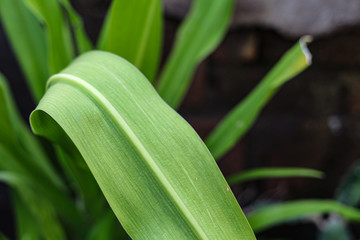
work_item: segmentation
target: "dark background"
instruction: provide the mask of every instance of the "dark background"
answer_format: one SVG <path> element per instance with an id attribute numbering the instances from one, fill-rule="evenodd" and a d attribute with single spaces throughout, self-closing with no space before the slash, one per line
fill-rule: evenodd
<path id="1" fill-rule="evenodd" d="M 266 200 L 279 201 L 309 198 L 332 198 L 339 181 L 348 168 L 359 158 L 360 152 L 360 25 L 341 29 L 326 35 L 316 37 L 310 48 L 313 55 L 313 65 L 303 73 L 286 84 L 267 105 L 251 130 L 219 163 L 225 176 L 246 169 L 258 167 L 307 167 L 323 171 L 327 175 L 324 180 L 296 178 L 292 179 L 277 179 L 257 181 L 234 188 L 234 192 L 245 212 L 250 203 Z M 205 137 L 221 118 L 252 89 L 271 68 L 284 52 L 296 42 L 296 38 L 287 38 L 270 29 L 257 26 L 251 27 L 234 27 L 227 35 L 218 49 L 200 65 L 195 75 L 193 84 L 179 112 L 194 127 L 201 137 Z M 0 70 L 9 80 L 13 94 L 23 117 L 27 121 L 29 114 L 36 107 L 30 96 L 21 72 L 1 26 L 0 29 Z M 72 1 L 75 7 L 84 18 L 87 31 L 94 42 L 100 29 L 109 1 Z M 0 230 L 12 236 L 13 229 L 11 207 L 6 187 L 0 183 Z M 315 234 L 316 229 L 313 225 L 305 223 L 295 226 L 281 226 L 283 236 L 291 233 L 291 239 L 308 239 Z M 172 16 L 166 15 L 164 43 L 164 60 L 170 49 L 180 20 Z M 352 225 L 352 231 L 356 232 L 359 225 Z M 268 235 L 273 235 L 275 231 L 268 231 Z"/>

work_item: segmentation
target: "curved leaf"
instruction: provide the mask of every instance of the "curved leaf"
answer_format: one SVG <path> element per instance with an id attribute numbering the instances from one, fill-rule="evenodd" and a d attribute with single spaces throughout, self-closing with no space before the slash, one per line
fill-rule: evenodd
<path id="1" fill-rule="evenodd" d="M 219 44 L 226 32 L 233 10 L 233 0 L 195 0 L 188 16 L 178 31 L 174 47 L 161 73 L 157 88 L 160 95 L 172 108 L 178 108 L 186 93 L 191 81 L 193 73 L 199 63 L 211 53 Z"/>
<path id="2" fill-rule="evenodd" d="M 248 217 L 249 222 L 251 226 L 255 232 L 259 232 L 276 225 L 288 221 L 297 219 L 316 214 L 321 214 L 333 212 L 340 214 L 343 217 L 350 221 L 360 221 L 360 210 L 350 207 L 344 205 L 338 202 L 330 200 L 298 200 L 300 201 L 287 202 L 279 204 L 272 205 L 262 208 L 251 213 Z"/>
<path id="3" fill-rule="evenodd" d="M 299 42 L 285 54 L 265 77 L 247 97 L 231 110 L 209 135 L 205 142 L 215 159 L 219 159 L 224 154 L 243 136 L 252 125 L 262 109 L 265 105 L 283 84 L 307 68 L 311 63 L 311 55 L 305 44 L 311 41 L 311 36 L 305 36 L 299 40 Z"/>
<path id="4" fill-rule="evenodd" d="M 240 183 L 246 182 L 247 181 L 261 179 L 266 178 L 270 178 L 293 177 L 306 177 L 319 178 L 323 178 L 323 173 L 319 171 L 311 169 L 303 168 L 273 168 L 267 167 L 269 168 L 259 168 L 246 171 L 236 174 L 233 175 L 227 178 L 227 181 L 229 185 L 234 185 Z"/>
<path id="5" fill-rule="evenodd" d="M 135 1 L 121 0 L 114 0 L 112 3 L 100 36 L 98 46 L 99 49 L 109 51 L 118 55 L 126 59 L 133 64 L 151 81 L 153 81 L 156 74 L 161 55 L 162 37 L 162 5 L 160 0 L 139 0 Z"/>
<path id="6" fill-rule="evenodd" d="M 207 148 L 189 124 L 185 121 L 162 100 L 148 81 L 137 69 L 125 60 L 113 54 L 97 51 L 93 51 L 80 56 L 67 69 L 49 79 L 47 92 L 37 108 L 30 117 L 32 127 L 35 133 L 61 143 L 66 133 L 79 150 L 93 174 L 115 214 L 131 237 L 135 239 L 256 239 L 230 189 Z"/>

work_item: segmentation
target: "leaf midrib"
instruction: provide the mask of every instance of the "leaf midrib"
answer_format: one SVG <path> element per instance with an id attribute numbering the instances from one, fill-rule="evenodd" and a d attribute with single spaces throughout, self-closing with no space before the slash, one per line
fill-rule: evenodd
<path id="1" fill-rule="evenodd" d="M 207 236 L 194 217 L 181 200 L 176 192 L 158 166 L 150 154 L 120 114 L 107 98 L 99 91 L 93 86 L 81 78 L 70 74 L 64 73 L 60 73 L 52 76 L 49 80 L 47 85 L 48 89 L 52 84 L 59 82 L 67 82 L 73 85 L 78 86 L 89 94 L 97 100 L 103 105 L 105 109 L 121 129 L 123 129 L 128 136 L 130 140 L 135 147 L 143 158 L 149 167 L 149 169 L 153 171 L 154 175 L 158 180 L 164 187 L 165 191 L 172 199 L 179 211 L 182 212 L 185 217 L 189 223 L 188 225 L 192 228 L 195 234 L 201 239 L 207 240 L 209 238 Z"/>

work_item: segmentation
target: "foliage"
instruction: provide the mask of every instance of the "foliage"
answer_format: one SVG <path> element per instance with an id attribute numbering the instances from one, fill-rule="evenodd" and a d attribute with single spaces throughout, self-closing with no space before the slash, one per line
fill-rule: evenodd
<path id="1" fill-rule="evenodd" d="M 225 34 L 233 11 L 233 0 L 195 0 L 189 14 L 180 27 L 172 51 L 163 68 L 159 71 L 158 67 L 161 55 L 163 15 L 160 0 L 140 1 L 113 0 L 97 44 L 98 49 L 113 52 L 95 51 L 85 32 L 82 21 L 68 0 L 0 0 L 0 16 L 14 52 L 17 57 L 35 100 L 41 102 L 31 116 L 31 125 L 34 132 L 51 140 L 53 151 L 44 151 L 50 144 L 35 138 L 18 114 L 5 79 L 0 74 L 0 180 L 10 185 L 14 208 L 18 239 L 127 239 L 128 235 L 134 239 L 255 239 L 253 231 L 215 162 L 214 157 L 218 159 L 225 153 L 246 133 L 265 105 L 282 85 L 309 66 L 312 59 L 306 47 L 309 37 L 301 38 L 248 96 L 232 110 L 209 136 L 205 145 L 192 128 L 171 108 L 179 107 L 191 82 L 192 75 L 198 64 L 218 46 Z M 269 218 L 264 209 L 251 213 L 249 219 L 255 231 L 300 215 L 297 211 L 282 217 L 273 217 L 295 202 L 268 208 L 272 214 Z M 261 169 L 241 175 L 240 179 L 275 176 L 279 177 L 292 176 L 321 177 L 319 172 L 301 169 L 283 169 L 279 172 L 272 169 Z M 345 217 L 357 220 L 357 211 L 343 207 L 336 202 L 306 202 L 310 212 L 316 212 L 317 207 L 324 203 L 327 211 L 346 212 Z M 124 229 L 117 223 L 117 218 Z"/>

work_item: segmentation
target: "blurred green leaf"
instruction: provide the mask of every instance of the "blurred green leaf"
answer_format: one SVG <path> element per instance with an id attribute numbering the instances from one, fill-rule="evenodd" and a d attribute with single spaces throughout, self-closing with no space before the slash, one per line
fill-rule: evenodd
<path id="1" fill-rule="evenodd" d="M 41 27 L 39 22 L 26 7 L 23 2 L 23 0 L 0 0 L 0 17 L 10 43 L 25 76 L 33 96 L 37 102 L 42 97 L 45 91 L 45 83 L 49 76 L 49 68 L 47 56 L 47 49 L 45 41 L 45 34 Z M 4 130 L 6 129 L 2 128 L 0 129 Z"/>
<path id="2" fill-rule="evenodd" d="M 198 64 L 210 54 L 218 45 L 225 34 L 232 15 L 233 7 L 233 0 L 195 0 L 187 17 L 177 33 L 174 47 L 161 73 L 159 81 L 157 85 L 157 89 L 161 97 L 173 108 L 178 108 L 182 101 L 190 85 L 193 74 Z"/>
<path id="3" fill-rule="evenodd" d="M 241 183 L 248 181 L 266 178 L 272 178 L 295 177 L 306 177 L 319 178 L 323 178 L 323 173 L 319 171 L 311 169 L 303 168 L 273 168 L 267 167 L 269 168 L 259 168 L 250 170 L 235 174 L 227 178 L 227 181 L 229 185 L 233 185 Z"/>
<path id="4" fill-rule="evenodd" d="M 72 43 L 71 34 L 70 29 L 64 18 L 61 7 L 57 0 L 24 0 L 28 5 L 33 12 L 39 19 L 39 20 L 45 24 L 47 35 L 49 50 L 49 57 L 50 69 L 52 74 L 58 72 L 67 66 L 74 56 L 74 51 Z"/>
<path id="5" fill-rule="evenodd" d="M 349 170 L 344 177 L 341 182 L 335 193 L 335 198 L 339 201 L 347 205 L 354 206 L 358 205 L 360 201 L 360 161 L 357 161 L 356 163 L 351 166 Z"/>
<path id="6" fill-rule="evenodd" d="M 12 191 L 12 202 L 15 215 L 16 229 L 17 235 L 17 239 L 22 240 L 30 239 L 33 240 L 39 240 L 40 238 L 39 226 L 37 224 L 36 220 L 24 203 L 15 191 Z"/>
<path id="7" fill-rule="evenodd" d="M 350 221 L 360 221 L 360 212 L 358 209 L 346 206 L 338 202 L 331 200 L 299 200 L 297 201 L 287 202 L 279 204 L 276 204 L 261 208 L 250 213 L 248 217 L 248 220 L 254 232 L 259 232 L 279 224 L 317 214 L 331 213 L 332 212 L 337 213 L 346 219 Z"/>
<path id="8" fill-rule="evenodd" d="M 19 192 L 26 191 L 26 194 L 22 193 L 21 195 L 24 199 L 29 198 L 36 198 L 34 192 L 45 199 L 51 201 L 55 204 L 59 214 L 63 220 L 78 228 L 82 223 L 83 219 L 76 208 L 72 200 L 69 198 L 67 190 L 59 177 L 49 162 L 43 150 L 35 137 L 24 124 L 17 111 L 4 77 L 0 73 L 0 113 L 2 117 L 0 119 L 0 125 L 4 131 L 0 131 L 0 170 L 6 171 L 7 180 L 14 184 L 20 179 L 21 184 L 16 185 Z M 26 188 L 26 184 L 32 185 L 32 191 Z M 46 211 L 46 205 L 49 203 L 44 203 L 44 208 Z M 32 195 L 29 197 L 25 194 Z"/>
<path id="9" fill-rule="evenodd" d="M 76 146 L 88 165 L 114 212 L 130 236 L 135 239 L 255 239 L 251 229 L 236 200 L 210 153 L 195 131 L 174 111 L 160 98 L 147 79 L 130 63 L 116 55 L 98 51 L 93 51 L 80 56 L 67 69 L 49 79 L 47 92 L 39 105 L 30 118 L 31 124 L 35 133 L 61 143 L 61 137 L 65 132 Z"/>
<path id="10" fill-rule="evenodd" d="M 87 240 L 93 240 L 114 239 L 120 239 L 122 240 L 129 239 L 128 236 L 125 231 L 119 224 L 117 219 L 113 212 L 109 209 L 98 221 L 89 233 Z M 120 229 L 115 229 L 115 225 L 118 228 Z"/>
<path id="11" fill-rule="evenodd" d="M 70 0 L 58 0 L 64 7 L 66 10 L 68 14 L 75 40 L 78 53 L 83 53 L 92 49 L 93 48 L 91 43 L 85 31 L 82 19 L 81 18 L 78 13 L 74 10 L 71 4 Z"/>
<path id="12" fill-rule="evenodd" d="M 307 68 L 311 62 L 311 55 L 307 49 L 306 45 L 311 39 L 308 35 L 299 40 L 299 42 L 285 54 L 266 76 L 246 98 L 233 108 L 209 135 L 205 142 L 215 159 L 218 159 L 224 155 L 229 149 L 233 147 L 236 143 L 247 131 L 252 125 L 262 109 L 265 105 L 283 84 Z"/>
<path id="13" fill-rule="evenodd" d="M 19 175 L 9 172 L 0 172 L 0 181 L 4 181 L 17 191 L 26 205 L 30 210 L 32 215 L 36 217 L 37 222 L 45 239 L 50 240 L 58 240 L 65 239 L 65 234 L 63 231 L 62 227 L 57 218 L 54 207 L 44 198 L 43 198 L 34 191 L 31 181 L 23 176 Z M 37 235 L 32 229 L 31 232 L 22 232 L 22 237 L 27 236 L 31 236 L 36 237 Z M 27 219 L 21 219 L 22 223 Z M 29 230 L 24 228 L 20 230 Z M 22 218 L 26 215 L 21 215 Z M 28 222 L 25 224 L 29 224 Z M 16 216 L 19 217 L 19 215 Z"/>
<path id="14" fill-rule="evenodd" d="M 163 22 L 162 17 L 162 5 L 160 0 L 139 0 L 135 1 L 121 0 L 114 0 L 111 6 L 105 22 L 99 39 L 98 48 L 102 50 L 109 51 L 118 55 L 126 59 L 133 64 L 151 81 L 153 81 L 155 77 L 161 55 L 162 37 L 162 27 Z"/>

